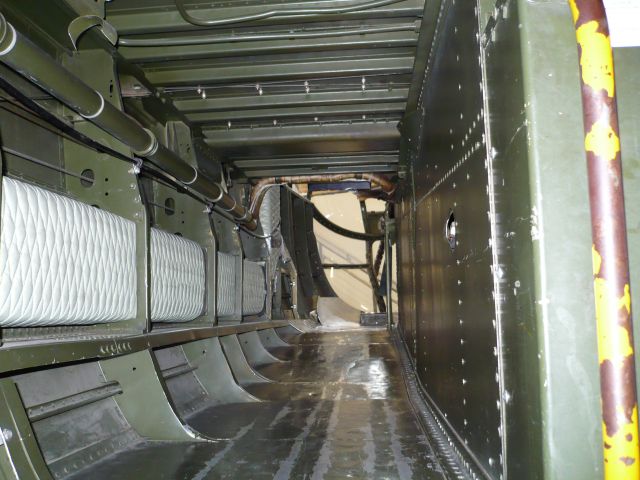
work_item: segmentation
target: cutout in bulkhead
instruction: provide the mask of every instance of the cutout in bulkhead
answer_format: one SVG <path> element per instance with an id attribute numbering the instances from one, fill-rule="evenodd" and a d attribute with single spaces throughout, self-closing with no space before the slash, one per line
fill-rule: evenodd
<path id="1" fill-rule="evenodd" d="M 445 225 L 445 238 L 448 243 L 451 250 L 454 251 L 456 247 L 457 243 L 457 224 L 454 212 L 451 209 Z"/>

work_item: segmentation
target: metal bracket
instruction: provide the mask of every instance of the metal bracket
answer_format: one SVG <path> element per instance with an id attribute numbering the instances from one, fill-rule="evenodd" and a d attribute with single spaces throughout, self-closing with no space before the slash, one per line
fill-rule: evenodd
<path id="1" fill-rule="evenodd" d="M 142 170 L 143 164 L 143 160 L 139 158 L 134 158 L 134 161 L 132 170 L 135 175 L 139 175 Z"/>
<path id="2" fill-rule="evenodd" d="M 102 18 L 96 15 L 85 15 L 76 18 L 68 25 L 68 34 L 72 43 L 74 50 L 78 51 L 77 44 L 78 39 L 87 31 L 95 27 L 98 27 L 103 36 L 114 46 L 117 44 L 118 38 L 117 30 L 109 23 Z"/>

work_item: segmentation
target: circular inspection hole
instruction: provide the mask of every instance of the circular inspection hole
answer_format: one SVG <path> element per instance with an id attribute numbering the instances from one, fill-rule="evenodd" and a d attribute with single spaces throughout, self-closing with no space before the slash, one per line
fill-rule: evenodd
<path id="1" fill-rule="evenodd" d="M 95 175 L 93 170 L 89 169 L 86 169 L 81 172 L 81 175 L 80 182 L 83 187 L 88 188 L 92 186 L 95 182 Z"/>
<path id="2" fill-rule="evenodd" d="M 446 222 L 445 229 L 445 238 L 449 245 L 449 246 L 452 251 L 455 249 L 457 240 L 457 224 L 455 216 L 453 211 L 450 211 L 449 215 Z"/>
<path id="3" fill-rule="evenodd" d="M 175 200 L 170 197 L 165 200 L 164 204 L 164 208 L 165 214 L 169 216 L 174 214 L 175 212 Z"/>

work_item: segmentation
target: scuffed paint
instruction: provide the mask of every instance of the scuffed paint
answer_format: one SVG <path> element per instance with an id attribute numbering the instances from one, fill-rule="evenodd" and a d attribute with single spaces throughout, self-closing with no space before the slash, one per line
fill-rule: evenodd
<path id="1" fill-rule="evenodd" d="M 577 6 L 575 0 L 569 0 L 570 7 L 572 12 L 572 16 L 575 24 L 576 21 L 577 22 L 579 15 L 579 11 Z"/>
<path id="2" fill-rule="evenodd" d="M 616 133 L 607 122 L 597 121 L 593 125 L 590 131 L 585 137 L 585 147 L 586 151 L 594 153 L 598 157 L 604 158 L 610 161 L 614 160 L 620 151 L 620 139 Z"/>
<path id="3" fill-rule="evenodd" d="M 629 284 L 625 285 L 623 295 L 618 297 L 615 291 L 611 289 L 606 279 L 600 277 L 602 262 L 602 257 L 594 245 L 592 249 L 597 326 L 599 357 L 600 364 L 606 360 L 618 363 L 622 362 L 624 358 L 634 353 L 628 330 L 617 322 L 618 315 L 627 316 L 631 314 L 631 301 Z M 611 328 L 612 323 L 617 327 Z"/>
<path id="4" fill-rule="evenodd" d="M 601 278 L 594 279 L 594 287 L 596 302 L 596 310 L 599 352 L 599 361 L 609 360 L 614 362 L 619 363 L 626 357 L 633 354 L 633 350 L 627 329 L 618 324 L 614 329 L 610 327 L 611 323 L 616 323 L 616 318 L 611 319 L 611 313 L 617 310 L 625 309 L 627 316 L 630 312 L 630 298 L 628 285 L 625 289 L 625 293 L 621 298 L 617 298 L 615 294 L 609 287 L 606 280 Z"/>
<path id="5" fill-rule="evenodd" d="M 626 418 L 625 412 L 620 408 L 616 411 L 621 427 L 613 435 L 608 435 L 606 426 L 603 422 L 604 453 L 605 471 L 608 478 L 622 479 L 629 478 L 637 478 L 638 464 L 636 454 L 639 448 L 637 432 L 635 427 L 638 423 L 638 410 L 636 405 L 632 412 L 630 423 Z"/>
<path id="6" fill-rule="evenodd" d="M 640 479 L 640 446 L 638 440 L 638 413 L 627 243 L 619 131 L 616 105 L 613 57 L 603 0 L 569 0 L 575 26 L 580 58 L 586 154 L 589 176 L 593 246 L 592 251 L 601 391 L 604 468 L 605 480 Z"/>
<path id="7" fill-rule="evenodd" d="M 615 93 L 615 86 L 613 70 L 613 59 L 609 36 L 599 32 L 599 24 L 595 21 L 590 21 L 577 28 L 576 32 L 577 40 L 581 47 L 581 53 L 580 62 L 582 69 L 582 79 L 585 85 L 590 86 L 593 90 L 597 91 L 602 89 L 606 91 L 609 97 L 613 97 Z"/>

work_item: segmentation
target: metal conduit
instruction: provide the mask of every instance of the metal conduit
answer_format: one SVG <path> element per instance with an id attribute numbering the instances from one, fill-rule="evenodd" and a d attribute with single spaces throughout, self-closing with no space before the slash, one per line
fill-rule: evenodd
<path id="1" fill-rule="evenodd" d="M 215 35 L 184 37 L 131 38 L 127 37 L 119 38 L 118 44 L 122 46 L 133 47 L 185 46 L 192 45 L 203 45 L 232 42 L 305 39 L 325 38 L 352 35 L 359 35 L 383 33 L 391 33 L 403 31 L 412 31 L 417 32 L 419 28 L 417 23 L 380 27 L 367 27 L 333 30 L 272 33 L 239 35 Z"/>
<path id="2" fill-rule="evenodd" d="M 574 22 L 580 58 L 581 82 L 593 244 L 592 248 L 601 393 L 604 465 L 604 477 L 608 480 L 628 480 L 640 478 L 640 451 L 638 437 L 638 410 L 630 288 L 629 265 L 618 119 L 615 91 L 613 56 L 603 0 L 569 0 Z"/>
<path id="3" fill-rule="evenodd" d="M 234 198 L 224 192 L 217 183 L 183 160 L 176 154 L 159 143 L 152 132 L 144 128 L 134 119 L 105 100 L 102 95 L 90 87 L 77 77 L 69 72 L 65 68 L 21 34 L 0 14 L 0 61 L 11 68 L 83 117 L 128 146 L 138 156 L 146 159 L 182 184 L 194 190 L 231 215 L 236 221 L 246 224 L 247 228 L 254 230 L 257 226 L 256 220 L 248 210 L 237 204 Z"/>
<path id="4" fill-rule="evenodd" d="M 319 15 L 331 15 L 362 11 L 398 3 L 405 0 L 376 0 L 364 2 L 349 6 L 333 7 L 301 8 L 285 8 L 269 10 L 251 15 L 211 20 L 207 20 L 199 19 L 189 14 L 184 4 L 184 0 L 175 0 L 175 4 L 180 14 L 185 21 L 194 25 L 208 27 L 235 24 L 275 17 L 285 17 L 289 16 L 298 17 L 305 17 Z"/>

